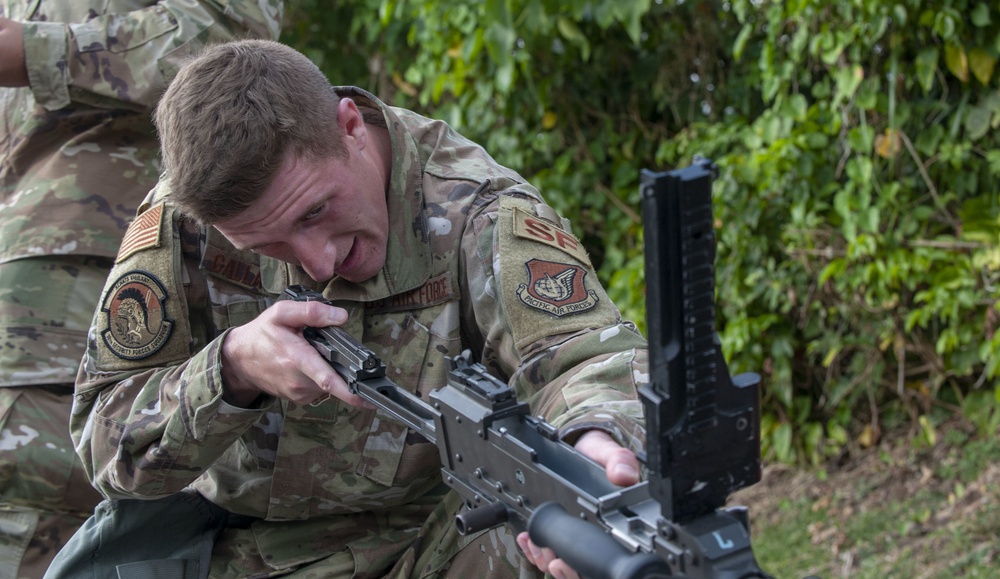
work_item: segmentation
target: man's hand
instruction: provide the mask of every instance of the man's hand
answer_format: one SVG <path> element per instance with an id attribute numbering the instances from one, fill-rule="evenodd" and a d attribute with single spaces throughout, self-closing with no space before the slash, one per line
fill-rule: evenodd
<path id="1" fill-rule="evenodd" d="M 331 395 L 355 406 L 366 407 L 371 406 L 358 396 L 351 393 L 343 379 L 337 373 L 302 336 L 302 329 L 308 326 L 319 327 L 343 325 L 347 319 L 347 310 L 317 302 L 279 301 L 251 322 L 233 329 L 226 336 L 222 345 L 222 373 L 225 391 L 222 398 L 237 407 L 248 407 L 262 392 L 300 404 L 307 404 Z"/>
<path id="2" fill-rule="evenodd" d="M 19 22 L 6 18 L 0 17 L 0 86 L 7 87 L 21 87 L 28 86 L 29 82 L 25 58 L 23 35 L 23 25 Z"/>
<path id="3" fill-rule="evenodd" d="M 639 483 L 639 463 L 634 453 L 622 447 L 608 434 L 602 431 L 592 430 L 581 436 L 574 447 L 582 454 L 604 466 L 609 481 L 618 486 L 630 486 Z M 529 561 L 542 571 L 550 574 L 557 579 L 579 579 L 579 575 L 564 561 L 558 558 L 551 549 L 538 547 L 531 542 L 527 532 L 517 535 L 517 542 Z"/>

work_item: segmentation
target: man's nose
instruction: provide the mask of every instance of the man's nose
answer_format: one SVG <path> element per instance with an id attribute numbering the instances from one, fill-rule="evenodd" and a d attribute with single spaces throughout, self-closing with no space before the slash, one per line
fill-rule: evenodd
<path id="1" fill-rule="evenodd" d="M 296 247 L 296 252 L 300 264 L 310 278 L 318 282 L 323 282 L 332 278 L 334 274 L 334 270 L 336 263 L 337 254 L 335 246 L 331 243 L 326 243 L 318 246 L 303 244 L 299 247 Z"/>

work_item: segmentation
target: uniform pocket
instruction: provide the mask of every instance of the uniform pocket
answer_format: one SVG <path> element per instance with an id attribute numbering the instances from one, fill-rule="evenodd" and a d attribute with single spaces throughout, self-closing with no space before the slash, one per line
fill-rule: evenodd
<path id="1" fill-rule="evenodd" d="M 370 315 L 365 318 L 365 341 L 387 365 L 387 376 L 402 388 L 425 400 L 431 391 L 446 384 L 447 376 L 445 356 L 457 356 L 460 343 L 458 336 L 458 309 L 456 303 L 451 302 L 408 312 Z M 431 479 L 439 476 L 440 464 L 439 451 L 436 446 L 398 422 L 388 418 L 379 427 L 379 431 L 372 430 L 358 473 L 384 484 L 406 488 L 426 483 Z M 377 461 L 378 467 L 371 466 Z"/>
<path id="2" fill-rule="evenodd" d="M 388 316 L 375 316 L 366 319 L 366 341 L 373 330 L 378 334 L 377 342 L 381 347 L 375 351 L 387 366 L 387 377 L 405 390 L 415 393 L 430 337 L 427 329 L 410 314 L 399 314 Z M 403 423 L 379 411 L 371 425 L 357 470 L 358 474 L 387 487 L 397 482 L 397 472 L 409 439 L 413 438 L 409 430 Z"/>
<path id="3" fill-rule="evenodd" d="M 157 6 L 151 6 L 144 9 L 127 12 L 113 16 L 106 26 L 95 26 L 93 22 L 72 23 L 68 24 L 76 39 L 79 52 L 106 51 L 121 53 L 142 47 L 152 40 L 174 31 L 178 26 L 176 19 L 167 9 Z"/>

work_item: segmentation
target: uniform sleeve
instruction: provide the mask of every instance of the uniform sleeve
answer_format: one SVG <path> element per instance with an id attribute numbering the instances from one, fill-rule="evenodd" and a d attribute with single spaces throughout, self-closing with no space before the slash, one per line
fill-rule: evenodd
<path id="1" fill-rule="evenodd" d="M 39 22 L 24 22 L 25 53 L 30 85 L 37 102 L 49 110 L 58 110 L 77 100 L 100 106 L 150 110 L 184 61 L 208 44 L 246 37 L 277 39 L 283 15 L 283 2 L 279 0 L 162 0 L 156 4 L 133 12 L 100 15 L 81 23 Z"/>
<path id="2" fill-rule="evenodd" d="M 185 244 L 181 238 L 194 239 L 194 232 L 177 226 L 169 206 L 154 205 L 138 217 L 126 234 L 123 246 L 138 251 L 116 264 L 109 277 L 89 333 L 87 350 L 77 378 L 70 430 L 77 451 L 94 486 L 106 496 L 154 498 L 179 491 L 199 477 L 257 421 L 274 399 L 262 397 L 259 409 L 238 409 L 222 401 L 221 346 L 226 331 L 214 331 L 210 305 L 204 305 L 205 281 L 196 260 L 190 259 L 191 251 L 177 249 Z M 154 226 L 163 234 L 157 248 L 150 241 Z M 129 239 L 140 239 L 130 246 Z"/>
<path id="3" fill-rule="evenodd" d="M 586 430 L 599 429 L 610 433 L 620 444 L 638 452 L 644 447 L 643 413 L 637 387 L 648 380 L 647 343 L 632 323 L 623 320 L 598 280 L 584 248 L 554 211 L 531 196 L 506 190 L 476 214 L 463 239 L 463 255 L 468 274 L 467 294 L 463 296 L 467 319 L 474 319 L 478 328 L 471 332 L 482 337 L 482 362 L 495 373 L 509 378 L 520 400 L 528 401 L 534 414 L 541 415 L 560 429 L 562 437 L 571 443 Z"/>

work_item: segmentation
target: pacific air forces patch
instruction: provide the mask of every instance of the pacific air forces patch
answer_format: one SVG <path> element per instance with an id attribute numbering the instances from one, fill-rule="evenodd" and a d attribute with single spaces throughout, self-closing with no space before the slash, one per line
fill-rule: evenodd
<path id="1" fill-rule="evenodd" d="M 113 354 L 124 360 L 140 360 L 153 355 L 165 345 L 173 329 L 174 322 L 166 318 L 166 306 L 167 293 L 161 282 L 151 274 L 140 270 L 132 270 L 118 278 L 105 294 L 102 310 L 107 316 L 106 326 L 101 332 L 104 343 Z"/>
<path id="2" fill-rule="evenodd" d="M 516 292 L 521 301 L 529 306 L 546 312 L 557 317 L 584 312 L 596 306 L 598 297 L 595 291 L 587 289 L 584 283 L 587 272 L 582 266 L 537 259 L 531 259 L 525 263 L 528 275 L 528 282 L 518 286 Z"/>
<path id="3" fill-rule="evenodd" d="M 517 348 L 527 347 L 543 338 L 611 325 L 620 322 L 620 315 L 597 278 L 588 255 L 582 245 L 548 206 L 542 207 L 534 200 L 505 195 L 500 197 L 500 208 L 496 225 L 496 257 L 499 266 L 497 278 L 505 316 Z"/>

